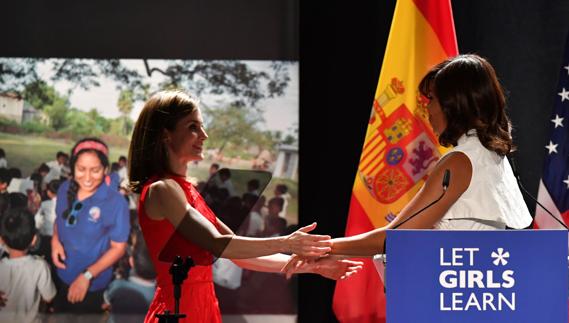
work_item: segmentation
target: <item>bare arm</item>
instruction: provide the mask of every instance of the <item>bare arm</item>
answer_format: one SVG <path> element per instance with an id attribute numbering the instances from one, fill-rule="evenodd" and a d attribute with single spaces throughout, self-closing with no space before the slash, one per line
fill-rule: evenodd
<path id="1" fill-rule="evenodd" d="M 456 152 L 448 155 L 438 163 L 423 186 L 415 196 L 403 209 L 393 221 L 384 227 L 354 236 L 334 239 L 331 253 L 336 254 L 356 256 L 371 256 L 382 251 L 384 247 L 385 235 L 386 230 L 392 228 L 435 200 L 443 193 L 442 182 L 445 170 L 449 168 L 451 175 L 450 184 L 443 198 L 438 202 L 401 226 L 400 229 L 431 229 L 443 216 L 469 186 L 472 174 L 472 166 L 467 156 L 460 152 Z"/>
<path id="2" fill-rule="evenodd" d="M 86 269 L 95 277 L 118 261 L 124 254 L 126 249 L 127 243 L 125 242 L 120 242 L 110 241 L 110 248 L 93 264 Z"/>
<path id="3" fill-rule="evenodd" d="M 88 269 L 91 274 L 96 277 L 100 273 L 106 269 L 111 266 L 123 256 L 125 252 L 127 243 L 125 242 L 118 242 L 110 241 L 110 247 L 95 263 L 91 265 Z M 52 259 L 56 267 L 64 269 L 66 268 L 64 263 L 60 262 L 59 259 L 60 258 L 64 261 L 66 258 L 64 249 L 58 237 L 58 232 L 57 227 L 54 223 L 54 229 L 52 239 Z"/>
<path id="4" fill-rule="evenodd" d="M 291 258 L 291 256 L 279 253 L 270 255 L 252 258 L 244 259 L 231 259 L 236 265 L 242 268 L 254 271 L 265 272 L 274 272 L 272 273 L 280 272 L 283 267 L 288 263 Z M 223 234 L 229 234 L 234 235 L 233 231 L 218 218 L 217 219 L 220 228 L 219 231 Z"/>
<path id="5" fill-rule="evenodd" d="M 155 220 L 166 219 L 171 222 L 184 237 L 202 248 L 211 252 L 218 257 L 237 259 L 244 258 L 252 258 L 282 252 L 296 253 L 308 256 L 317 256 L 329 252 L 331 243 L 328 236 L 310 235 L 306 234 L 315 228 L 316 224 L 302 228 L 288 236 L 269 238 L 253 238 L 237 236 L 226 230 L 218 231 L 216 227 L 187 202 L 184 192 L 174 180 L 167 179 L 153 183 L 150 187 L 144 206 L 147 214 Z"/>
<path id="6" fill-rule="evenodd" d="M 335 280 L 347 278 L 359 271 L 362 267 L 363 263 L 329 256 L 306 262 L 302 261 L 298 263 L 291 261 L 299 256 L 295 255 L 291 256 L 279 253 L 267 256 L 244 259 L 231 259 L 235 264 L 242 268 L 255 271 L 278 273 L 276 272 L 286 273 L 287 278 L 290 278 L 292 274 L 309 273 L 318 274 L 324 277 Z M 221 220 L 217 219 L 221 233 L 232 233 L 231 229 L 226 226 Z"/>
<path id="7" fill-rule="evenodd" d="M 109 249 L 93 264 L 86 269 L 95 277 L 103 271 L 114 264 L 114 263 L 120 259 L 124 253 L 126 248 L 126 242 L 117 242 L 111 241 Z M 67 297 L 68 301 L 72 303 L 78 303 L 83 301 L 90 285 L 90 281 L 81 273 L 77 277 L 71 284 L 69 287 Z"/>
<path id="8" fill-rule="evenodd" d="M 283 267 L 287 264 L 291 257 L 291 256 L 279 253 L 271 255 L 246 259 L 231 259 L 235 264 L 242 268 L 254 271 L 265 272 L 279 273 Z"/>
<path id="9" fill-rule="evenodd" d="M 51 243 L 51 252 L 52 260 L 54 264 L 57 268 L 64 269 L 66 268 L 64 261 L 65 261 L 66 257 L 64 248 L 60 241 L 59 241 L 57 225 L 54 223 L 53 233 Z"/>

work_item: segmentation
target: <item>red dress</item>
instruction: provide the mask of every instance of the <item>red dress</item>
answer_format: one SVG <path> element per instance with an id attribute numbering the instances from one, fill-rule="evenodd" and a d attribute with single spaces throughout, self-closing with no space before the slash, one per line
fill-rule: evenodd
<path id="1" fill-rule="evenodd" d="M 211 264 L 212 254 L 188 241 L 175 231 L 174 227 L 167 219 L 159 220 L 150 219 L 145 212 L 144 203 L 149 186 L 161 178 L 153 177 L 143 187 L 139 203 L 138 214 L 139 221 L 149 252 L 157 273 L 156 284 L 157 288 L 152 302 L 146 315 L 145 322 L 159 322 L 155 315 L 163 313 L 167 309 L 174 313 L 174 302 L 172 276 L 168 273 L 171 263 L 159 261 L 159 255 L 165 245 L 169 242 L 169 251 L 173 245 L 175 252 L 181 252 L 192 257 L 198 263 L 206 263 Z M 182 286 L 182 296 L 180 300 L 180 312 L 186 314 L 186 318 L 179 321 L 184 323 L 197 322 L 222 322 L 217 298 L 214 289 L 211 265 L 199 265 L 191 268 L 188 275 Z M 215 216 L 196 189 L 182 177 L 169 176 L 182 187 L 189 203 L 218 228 L 218 224 Z"/>

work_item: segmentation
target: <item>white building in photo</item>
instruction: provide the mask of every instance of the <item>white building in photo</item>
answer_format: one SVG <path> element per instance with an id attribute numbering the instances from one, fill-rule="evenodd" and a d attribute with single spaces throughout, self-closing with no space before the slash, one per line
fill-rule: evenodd
<path id="1" fill-rule="evenodd" d="M 5 93 L 0 93 L 0 116 L 18 122 L 16 123 L 21 123 L 23 114 L 24 106 L 24 100 L 19 94 L 11 92 L 7 92 Z"/>
<path id="2" fill-rule="evenodd" d="M 275 167 L 273 171 L 273 177 L 280 178 L 285 178 L 294 180 L 298 180 L 298 166 L 299 160 L 298 147 L 291 145 L 279 145 L 277 159 L 275 163 Z"/>
<path id="3" fill-rule="evenodd" d="M 18 94 L 13 92 L 7 92 L 3 93 L 0 93 L 0 117 L 3 117 L 7 119 L 12 120 L 20 124 L 29 121 L 41 119 L 45 119 L 45 115 L 33 107 Z"/>

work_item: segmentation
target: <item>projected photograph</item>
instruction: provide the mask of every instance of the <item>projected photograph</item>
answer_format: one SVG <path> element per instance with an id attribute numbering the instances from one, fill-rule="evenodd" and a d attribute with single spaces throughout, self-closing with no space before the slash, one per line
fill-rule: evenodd
<path id="1" fill-rule="evenodd" d="M 298 147 L 299 143 L 298 62 L 290 61 L 194 60 L 43 58 L 0 58 L 0 218 L 14 215 L 15 210 L 32 216 L 39 237 L 30 243 L 28 253 L 37 256 L 30 266 L 50 271 L 52 282 L 46 283 L 41 293 L 52 300 L 39 304 L 42 317 L 57 318 L 59 308 L 66 308 L 61 302 L 77 282 L 68 269 L 83 261 L 95 262 L 99 259 L 88 253 L 100 247 L 109 249 L 113 246 L 91 246 L 82 232 L 81 220 L 101 227 L 89 229 L 127 239 L 127 253 L 89 281 L 103 293 L 104 302 L 98 315 L 110 316 L 129 313 L 128 318 L 116 322 L 142 321 L 154 294 L 156 274 L 138 223 L 138 195 L 131 191 L 128 180 L 128 150 L 135 123 L 145 102 L 152 94 L 162 90 L 181 90 L 198 98 L 208 138 L 204 144 L 204 160 L 189 163 L 186 180 L 199 191 L 215 214 L 238 234 L 253 237 L 270 237 L 290 234 L 298 228 Z M 240 268 L 230 261 L 219 259 L 212 262 L 215 289 L 223 316 L 250 314 L 283 314 L 295 316 L 297 312 L 296 277 L 288 281 L 282 274 L 254 272 Z M 86 147 L 102 152 L 107 160 L 99 159 L 104 167 L 102 180 L 98 182 L 87 175 L 73 174 L 77 181 L 79 176 L 99 194 L 103 190 L 117 190 L 124 198 L 120 205 L 105 201 L 98 205 L 68 200 L 72 175 L 73 151 Z M 123 202 L 129 209 L 130 225 L 107 227 L 105 212 L 118 212 Z M 7 257 L 10 249 L 6 244 L 0 244 L 0 256 Z M 66 232 L 53 231 L 56 221 L 61 221 Z M 230 186 L 226 181 L 228 172 L 234 182 Z M 53 247 L 53 236 L 60 242 Z M 212 183 L 217 184 L 215 192 L 211 191 Z M 217 198 L 220 191 L 226 198 Z M 76 263 L 72 257 L 81 257 Z"/>

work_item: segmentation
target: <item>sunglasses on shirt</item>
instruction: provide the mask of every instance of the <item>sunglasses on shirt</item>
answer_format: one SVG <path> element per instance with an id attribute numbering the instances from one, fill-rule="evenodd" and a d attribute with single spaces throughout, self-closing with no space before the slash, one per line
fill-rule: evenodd
<path id="1" fill-rule="evenodd" d="M 63 214 L 63 219 L 66 220 L 66 224 L 65 222 L 66 227 L 72 227 L 76 225 L 78 212 L 82 209 L 82 203 L 77 201 L 73 203 L 72 207 L 71 212 L 67 212 Z"/>

